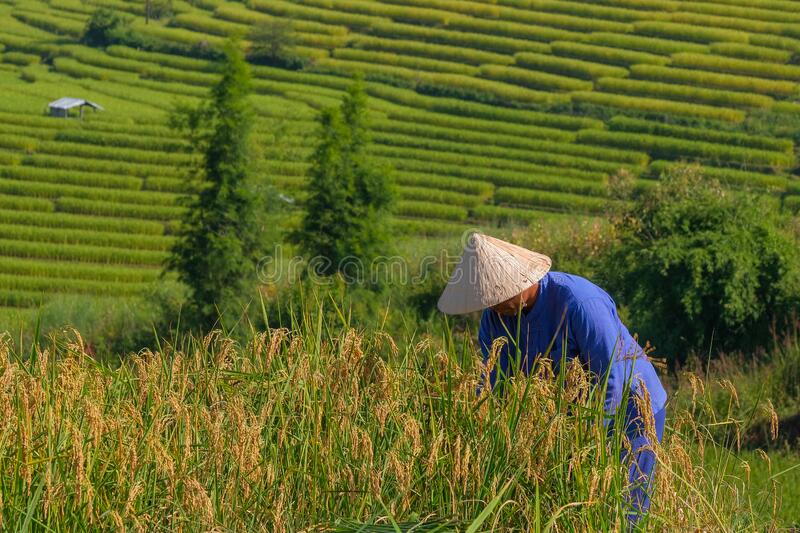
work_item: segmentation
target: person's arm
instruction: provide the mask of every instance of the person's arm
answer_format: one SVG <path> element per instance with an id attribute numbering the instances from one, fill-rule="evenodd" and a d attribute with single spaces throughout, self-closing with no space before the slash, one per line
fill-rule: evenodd
<path id="1" fill-rule="evenodd" d="M 492 346 L 496 338 L 492 327 L 490 314 L 492 310 L 486 310 L 481 317 L 478 339 L 483 358 L 483 364 L 486 365 L 491 355 Z M 489 377 L 489 383 L 492 390 L 494 391 L 498 376 L 498 368 L 502 371 L 501 377 L 508 377 L 510 367 L 508 357 L 508 342 L 500 350 L 497 359 L 492 368 Z M 482 375 L 476 391 L 479 396 L 485 384 L 486 378 L 485 373 Z M 507 336 L 503 333 L 500 337 Z"/>
<path id="2" fill-rule="evenodd" d="M 621 401 L 628 373 L 632 370 L 633 362 L 626 354 L 628 338 L 623 333 L 616 311 L 608 300 L 598 297 L 586 300 L 574 306 L 569 315 L 570 319 L 568 325 L 577 345 L 582 361 L 588 364 L 590 370 L 598 376 L 601 386 L 607 375 L 607 386 L 604 405 L 606 413 L 613 414 Z"/>

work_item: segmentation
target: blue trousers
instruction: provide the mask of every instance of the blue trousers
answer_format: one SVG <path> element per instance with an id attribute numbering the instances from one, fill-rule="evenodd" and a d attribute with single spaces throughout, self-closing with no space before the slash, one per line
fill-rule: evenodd
<path id="1" fill-rule="evenodd" d="M 631 400 L 627 407 L 625 433 L 631 445 L 631 452 L 633 456 L 629 469 L 628 480 L 630 486 L 629 501 L 633 509 L 628 518 L 634 525 L 649 509 L 656 463 L 655 454 L 651 448 L 651 443 L 644 431 L 644 422 L 638 410 Z M 659 442 L 662 441 L 666 415 L 666 407 L 653 414 L 655 424 L 656 434 Z M 622 461 L 626 460 L 628 451 L 623 448 Z"/>

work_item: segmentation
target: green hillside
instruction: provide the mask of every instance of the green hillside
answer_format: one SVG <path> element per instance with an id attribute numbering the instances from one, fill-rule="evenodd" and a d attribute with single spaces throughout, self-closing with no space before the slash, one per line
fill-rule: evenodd
<path id="1" fill-rule="evenodd" d="M 800 209 L 800 181 L 796 176 L 795 144 L 800 138 L 800 14 L 796 2 L 777 0 L 716 0 L 712 1 L 606 0 L 589 2 L 557 0 L 326 0 L 172 1 L 171 13 L 146 23 L 144 0 L 21 0 L 0 2 L 0 307 L 33 307 L 55 294 L 137 295 L 157 277 L 182 209 L 179 199 L 188 190 L 184 177 L 193 160 L 187 145 L 167 127 L 167 115 L 177 102 L 196 102 L 216 80 L 214 51 L 229 34 L 250 35 L 251 27 L 283 20 L 293 28 L 293 53 L 305 62 L 300 71 L 254 64 L 254 97 L 261 159 L 256 163 L 259 179 L 278 188 L 299 212 L 317 110 L 337 103 L 355 72 L 364 72 L 372 111 L 373 156 L 394 167 L 400 195 L 395 224 L 400 236 L 453 236 L 467 228 L 602 214 L 614 205 L 605 183 L 622 167 L 637 177 L 637 186 L 647 188 L 673 161 L 699 161 L 710 175 L 738 190 L 772 194 L 777 209 Z M 139 49 L 118 45 L 99 50 L 78 44 L 87 20 L 100 5 L 126 13 L 148 46 Z M 105 108 L 80 120 L 47 117 L 47 102 L 66 96 L 92 100 Z"/>

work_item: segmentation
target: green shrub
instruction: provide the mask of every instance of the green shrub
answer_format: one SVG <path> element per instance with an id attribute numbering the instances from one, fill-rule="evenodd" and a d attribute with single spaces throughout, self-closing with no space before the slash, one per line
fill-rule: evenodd
<path id="1" fill-rule="evenodd" d="M 549 43 L 553 54 L 606 64 L 626 66 L 634 64 L 645 64 L 664 65 L 669 63 L 669 59 L 663 56 L 641 52 L 569 41 L 557 41 Z"/>
<path id="2" fill-rule="evenodd" d="M 765 95 L 715 89 L 701 88 L 689 85 L 682 85 L 617 78 L 601 78 L 595 82 L 598 89 L 626 95 L 638 95 L 650 97 L 663 98 L 694 103 L 699 103 L 722 106 L 741 107 L 771 107 L 775 100 Z"/>
<path id="3" fill-rule="evenodd" d="M 772 326 L 780 331 L 794 316 L 800 302 L 800 243 L 786 228 L 787 220 L 755 195 L 729 195 L 712 179 L 706 179 L 698 168 L 682 167 L 664 176 L 661 183 L 637 200 L 626 213 L 614 222 L 621 241 L 611 248 L 603 269 L 608 287 L 630 311 L 631 329 L 658 346 L 658 355 L 682 360 L 690 350 L 706 353 L 722 350 L 746 350 L 772 342 Z"/>
<path id="4" fill-rule="evenodd" d="M 774 80 L 745 76 L 716 73 L 706 71 L 649 65 L 633 65 L 630 70 L 632 77 L 672 83 L 694 84 L 698 86 L 742 91 L 779 96 L 792 96 L 797 90 L 797 84 L 789 81 Z"/>
<path id="5" fill-rule="evenodd" d="M 94 12 L 87 22 L 85 27 L 81 35 L 81 42 L 89 46 L 98 47 L 104 47 L 112 44 L 123 43 L 130 40 L 130 20 L 111 9 L 101 7 Z"/>
<path id="6" fill-rule="evenodd" d="M 602 77 L 625 77 L 629 74 L 625 68 L 610 66 L 606 64 L 565 58 L 548 54 L 540 54 L 528 52 L 521 52 L 514 55 L 516 64 L 522 67 L 590 80 Z"/>

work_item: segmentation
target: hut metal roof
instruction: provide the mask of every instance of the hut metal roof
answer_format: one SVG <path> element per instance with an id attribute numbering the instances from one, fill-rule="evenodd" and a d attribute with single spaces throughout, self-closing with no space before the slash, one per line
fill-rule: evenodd
<path id="1" fill-rule="evenodd" d="M 87 100 L 68 97 L 64 97 L 49 103 L 49 107 L 52 108 L 65 109 L 65 110 L 80 106 L 87 105 L 95 109 L 103 110 L 103 107 L 98 104 L 92 102 Z"/>

